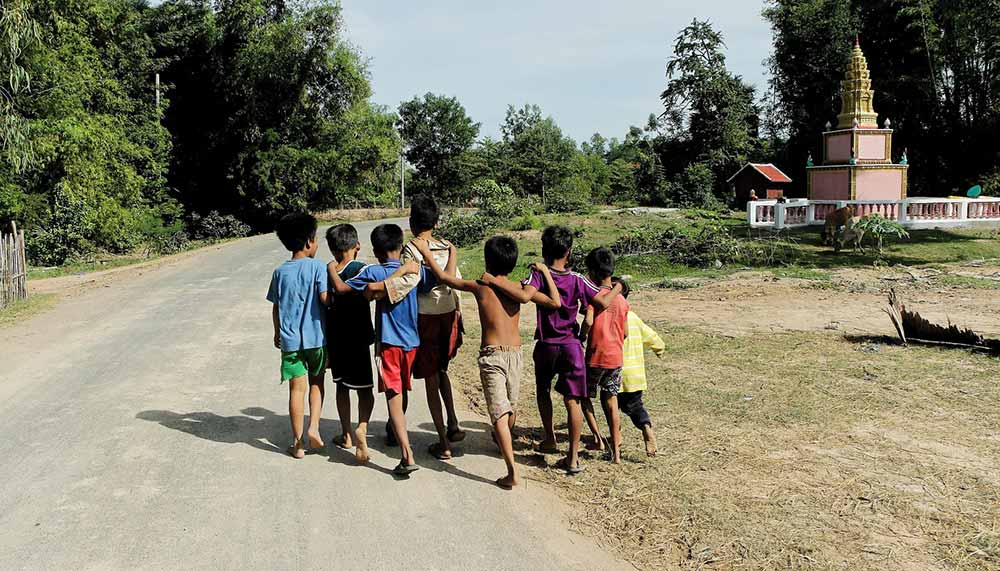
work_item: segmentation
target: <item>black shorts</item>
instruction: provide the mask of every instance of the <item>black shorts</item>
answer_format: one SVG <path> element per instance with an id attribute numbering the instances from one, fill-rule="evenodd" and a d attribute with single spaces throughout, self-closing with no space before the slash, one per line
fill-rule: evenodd
<path id="1" fill-rule="evenodd" d="M 369 345 L 350 348 L 342 346 L 336 348 L 328 347 L 329 366 L 333 382 L 343 387 L 355 390 L 370 389 L 375 386 L 372 362 Z"/>

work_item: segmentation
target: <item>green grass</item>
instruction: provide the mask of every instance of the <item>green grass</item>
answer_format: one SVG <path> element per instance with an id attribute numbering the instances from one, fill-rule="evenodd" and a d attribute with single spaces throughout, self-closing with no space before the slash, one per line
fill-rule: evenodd
<path id="1" fill-rule="evenodd" d="M 75 262 L 53 267 L 28 267 L 28 279 L 31 280 L 58 277 L 68 275 L 83 274 L 141 263 L 155 258 L 153 257 L 131 256 L 117 256 L 85 261 Z"/>
<path id="2" fill-rule="evenodd" d="M 11 326 L 32 316 L 48 309 L 54 305 L 56 298 L 56 294 L 38 294 L 34 295 L 30 295 L 27 299 L 15 302 L 0 310 L 0 329 Z"/>
<path id="3" fill-rule="evenodd" d="M 937 276 L 934 281 L 936 285 L 941 285 L 949 287 L 964 289 L 975 289 L 1000 290 L 1000 281 L 996 280 L 971 276 L 966 276 L 950 274 Z"/>

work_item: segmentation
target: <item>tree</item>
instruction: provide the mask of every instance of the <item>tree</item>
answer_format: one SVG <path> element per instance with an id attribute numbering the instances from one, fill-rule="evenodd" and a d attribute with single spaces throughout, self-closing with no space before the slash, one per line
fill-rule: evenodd
<path id="1" fill-rule="evenodd" d="M 760 111 L 754 100 L 754 88 L 726 69 L 723 37 L 709 23 L 696 19 L 679 34 L 674 44 L 674 53 L 667 63 L 666 74 L 669 81 L 661 96 L 665 109 L 663 116 L 669 133 L 688 142 L 692 159 L 707 164 L 715 178 L 715 191 L 718 196 L 725 196 L 727 191 L 722 183 L 727 174 L 746 161 L 757 140 Z"/>
<path id="2" fill-rule="evenodd" d="M 0 59 L 0 75 L 5 81 L 0 84 L 0 157 L 9 167 L 18 172 L 23 171 L 31 160 L 32 156 L 26 121 L 17 111 L 17 97 L 31 89 L 31 75 L 24 65 L 22 59 L 24 51 L 40 40 L 40 26 L 30 17 L 24 0 L 11 0 L 0 6 Z"/>
<path id="3" fill-rule="evenodd" d="M 405 158 L 418 169 L 414 181 L 415 192 L 429 192 L 453 202 L 468 185 L 471 178 L 462 157 L 474 144 L 479 132 L 480 124 L 472 121 L 457 98 L 428 93 L 422 97 L 416 97 L 399 105 L 397 127 L 406 145 Z"/>
<path id="4" fill-rule="evenodd" d="M 551 188 L 561 182 L 570 173 L 570 161 L 577 151 L 575 142 L 564 135 L 552 117 L 543 117 L 541 110 L 537 105 L 526 105 L 518 110 L 509 105 L 505 120 L 501 127 L 503 138 L 503 150 L 507 156 L 506 173 L 507 178 L 502 181 L 523 192 L 539 196 L 544 200 L 546 188 Z"/>

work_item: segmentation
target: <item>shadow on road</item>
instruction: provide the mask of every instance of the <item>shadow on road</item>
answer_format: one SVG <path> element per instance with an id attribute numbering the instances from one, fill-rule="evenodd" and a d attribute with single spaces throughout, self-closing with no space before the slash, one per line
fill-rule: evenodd
<path id="1" fill-rule="evenodd" d="M 199 438 L 225 444 L 245 444 L 264 451 L 285 454 L 287 446 L 291 443 L 291 434 L 288 417 L 260 407 L 251 407 L 241 410 L 242 415 L 224 416 L 208 411 L 181 413 L 164 410 L 149 410 L 138 413 L 135 418 L 158 423 L 167 428 L 186 433 Z M 432 433 L 410 430 L 411 443 L 419 465 L 432 471 L 442 472 L 481 483 L 494 485 L 493 481 L 460 469 L 452 464 L 435 459 L 428 454 L 427 446 L 436 439 Z M 332 441 L 333 437 L 342 433 L 340 421 L 320 419 L 320 431 L 327 443 L 327 449 L 319 453 L 328 456 L 330 462 L 352 466 L 363 467 L 354 461 L 354 451 L 338 448 Z M 399 458 L 399 449 L 386 445 L 384 437 L 387 424 L 383 421 L 374 421 L 369 424 L 368 437 L 369 447 L 391 458 Z M 395 477 L 391 470 L 370 462 L 362 466 L 398 479 L 408 479 Z"/>

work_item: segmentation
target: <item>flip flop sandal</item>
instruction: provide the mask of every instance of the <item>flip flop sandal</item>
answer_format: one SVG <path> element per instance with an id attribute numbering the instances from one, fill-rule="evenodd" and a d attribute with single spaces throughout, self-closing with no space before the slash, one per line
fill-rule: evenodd
<path id="1" fill-rule="evenodd" d="M 554 445 L 550 447 L 544 447 L 540 444 L 536 444 L 534 447 L 534 451 L 538 453 L 545 454 L 555 454 L 559 452 L 558 446 Z"/>
<path id="2" fill-rule="evenodd" d="M 428 452 L 434 457 L 439 460 L 445 461 L 446 460 L 451 460 L 452 456 L 451 452 L 443 449 L 440 443 L 432 443 L 428 448 Z"/>
<path id="3" fill-rule="evenodd" d="M 584 471 L 584 467 L 580 465 L 578 460 L 576 465 L 572 467 L 567 466 L 567 463 L 565 457 L 555 464 L 556 468 L 566 471 L 567 475 L 576 475 Z"/>
<path id="4" fill-rule="evenodd" d="M 466 432 L 457 427 L 447 430 L 447 437 L 450 442 L 458 442 L 463 441 L 466 437 Z"/>
<path id="5" fill-rule="evenodd" d="M 398 476 L 408 476 L 420 468 L 417 464 L 410 465 L 406 465 L 402 459 L 399 464 L 393 469 L 393 473 Z"/>

